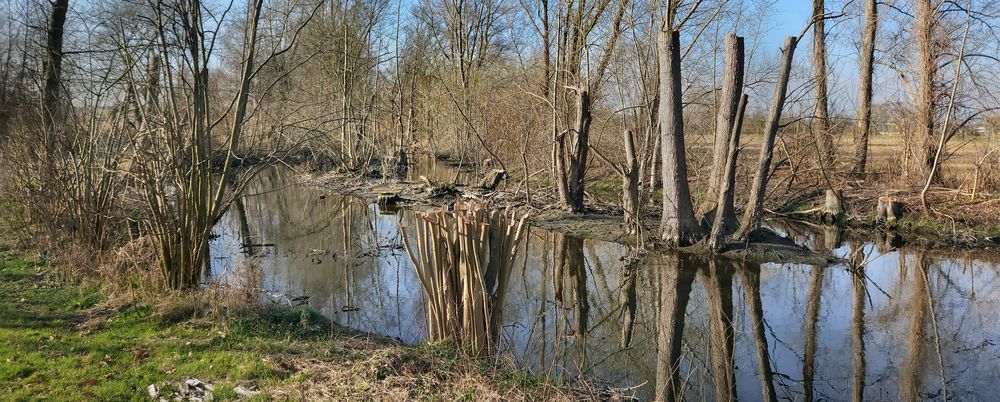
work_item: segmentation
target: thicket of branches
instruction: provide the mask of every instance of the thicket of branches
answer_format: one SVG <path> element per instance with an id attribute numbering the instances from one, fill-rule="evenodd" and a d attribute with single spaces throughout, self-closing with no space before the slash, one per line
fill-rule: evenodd
<path id="1" fill-rule="evenodd" d="M 4 5 L 0 29 L 0 119 L 5 207 L 50 241 L 86 243 L 99 250 L 116 247 L 138 232 L 155 237 L 165 281 L 177 289 L 197 284 L 212 227 L 257 170 L 245 163 L 299 156 L 328 159 L 344 170 L 390 172 L 415 152 L 430 152 L 480 166 L 505 169 L 530 202 L 555 202 L 575 212 L 594 204 L 589 186 L 604 181 L 621 191 L 621 206 L 633 230 L 648 211 L 661 210 L 661 239 L 683 245 L 707 237 L 714 246 L 745 237 L 758 226 L 766 204 L 795 203 L 823 188 L 838 194 L 846 187 L 865 186 L 903 191 L 944 185 L 979 194 L 997 189 L 992 167 L 997 164 L 1000 40 L 993 28 L 1000 17 L 1000 5 L 988 1 L 917 0 L 813 1 L 813 15 L 795 23 L 792 32 L 776 32 L 774 15 L 784 3 L 764 0 L 396 0 L 263 0 L 241 1 L 141 0 L 71 3 L 64 0 L 11 0 Z M 891 138 L 891 151 L 873 151 L 878 138 Z M 948 165 L 957 152 L 969 161 Z M 782 45 L 773 36 L 790 36 Z"/>

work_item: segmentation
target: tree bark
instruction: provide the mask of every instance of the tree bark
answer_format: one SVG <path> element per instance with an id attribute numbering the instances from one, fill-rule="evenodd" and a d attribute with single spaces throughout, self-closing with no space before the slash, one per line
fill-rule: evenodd
<path id="1" fill-rule="evenodd" d="M 635 145 L 634 134 L 631 130 L 625 130 L 624 135 L 626 154 L 626 165 L 623 177 L 623 194 L 622 205 L 624 212 L 624 218 L 626 226 L 630 234 L 638 234 L 641 228 L 640 215 L 640 193 L 639 189 L 640 183 L 639 175 L 640 171 Z"/>
<path id="2" fill-rule="evenodd" d="M 854 140 L 854 157 L 852 165 L 852 174 L 856 176 L 864 175 L 866 169 L 871 125 L 872 105 L 872 87 L 874 64 L 874 55 L 878 18 L 878 0 L 866 0 L 865 17 L 865 26 L 860 51 L 860 81 L 859 108 L 857 128 Z"/>
<path id="3" fill-rule="evenodd" d="M 732 127 L 732 132 L 728 146 L 727 162 L 721 178 L 722 186 L 718 195 L 717 210 L 712 227 L 709 246 L 715 250 L 720 250 L 725 244 L 725 238 L 736 230 L 738 225 L 734 205 L 734 199 L 736 168 L 738 158 L 742 123 L 748 99 L 748 95 L 744 93 L 740 98 L 739 104 Z"/>
<path id="4" fill-rule="evenodd" d="M 693 244 L 703 233 L 695 217 L 689 187 L 685 152 L 681 82 L 679 31 L 668 32 L 660 30 L 657 35 L 658 41 L 658 57 L 660 61 L 660 99 L 659 112 L 662 160 L 662 184 L 663 188 L 661 230 L 661 239 L 673 246 Z"/>
<path id="5" fill-rule="evenodd" d="M 918 76 L 917 95 L 915 100 L 916 116 L 916 145 L 913 149 L 914 163 L 912 171 L 921 175 L 917 179 L 926 178 L 929 173 L 935 151 L 935 146 L 933 138 L 936 126 L 935 121 L 935 115 L 937 104 L 935 97 L 936 74 L 939 67 L 938 62 L 938 53 L 934 42 L 935 12 L 931 0 L 917 0 L 917 7 L 914 34 L 918 49 Z M 912 170 L 904 168 L 904 172 Z"/>
<path id="6" fill-rule="evenodd" d="M 44 85 L 42 89 L 43 127 L 46 134 L 45 152 L 48 163 L 52 163 L 52 154 L 55 150 L 55 146 L 62 117 L 59 92 L 62 86 L 62 67 L 64 28 L 68 7 L 68 0 L 56 0 L 51 3 L 52 7 L 47 31 L 46 46 L 47 59 L 44 68 Z"/>
<path id="7" fill-rule="evenodd" d="M 778 79 L 764 131 L 764 140 L 761 145 L 760 155 L 757 168 L 747 206 L 744 212 L 743 220 L 735 237 L 742 241 L 753 231 L 759 228 L 763 214 L 763 205 L 770 171 L 770 167 L 773 156 L 773 149 L 779 126 L 781 115 L 785 102 L 792 63 L 797 42 L 797 37 L 790 36 L 785 39 L 779 68 Z"/>
<path id="8" fill-rule="evenodd" d="M 709 179 L 707 192 L 699 210 L 699 215 L 711 214 L 716 208 L 725 168 L 729 151 L 728 147 L 733 130 L 733 126 L 742 91 L 744 76 L 744 38 L 731 34 L 726 36 L 723 46 L 724 51 L 722 85 L 719 97 L 715 141 L 713 155 L 713 164 Z M 728 218 L 735 220 L 735 209 L 726 210 L 722 211 Z"/>
<path id="9" fill-rule="evenodd" d="M 831 127 L 828 108 L 828 82 L 825 22 L 825 9 L 824 0 L 813 0 L 814 35 L 813 50 L 813 70 L 816 94 L 815 117 L 819 125 L 813 127 L 813 132 L 819 153 L 819 161 L 824 169 L 832 170 L 834 161 L 834 151 L 831 136 Z"/>
<path id="10" fill-rule="evenodd" d="M 567 205 L 572 211 L 577 212 L 584 210 L 585 177 L 589 150 L 589 130 L 591 123 L 591 105 L 589 92 L 585 89 L 579 89 L 577 93 L 576 114 L 573 130 L 570 136 L 569 150 L 567 167 L 568 171 L 567 188 Z"/>

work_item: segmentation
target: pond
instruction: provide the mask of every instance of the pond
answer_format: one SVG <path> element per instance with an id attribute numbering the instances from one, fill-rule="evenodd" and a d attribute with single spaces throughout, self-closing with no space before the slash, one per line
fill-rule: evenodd
<path id="1" fill-rule="evenodd" d="M 754 264 L 666 253 L 648 256 L 637 269 L 624 269 L 620 261 L 629 251 L 626 246 L 531 228 L 509 280 L 500 310 L 499 350 L 535 374 L 569 378 L 581 376 L 597 383 L 628 389 L 640 400 L 666 399 L 675 394 L 685 399 L 796 400 L 897 400 L 989 400 L 1000 392 L 1000 295 L 1000 256 L 983 252 L 946 253 L 907 248 L 892 249 L 882 241 L 848 243 L 841 241 L 836 231 L 803 229 L 776 223 L 772 227 L 806 245 L 846 258 L 863 249 L 864 268 L 852 271 L 845 265 Z M 303 300 L 339 325 L 416 344 L 427 338 L 427 319 L 422 288 L 404 248 L 399 225 L 412 225 L 416 216 L 408 210 L 388 214 L 366 201 L 295 184 L 293 176 L 279 170 L 262 171 L 241 202 L 218 224 L 212 246 L 212 274 L 224 279 L 251 257 L 264 269 L 264 288 L 273 300 Z"/>

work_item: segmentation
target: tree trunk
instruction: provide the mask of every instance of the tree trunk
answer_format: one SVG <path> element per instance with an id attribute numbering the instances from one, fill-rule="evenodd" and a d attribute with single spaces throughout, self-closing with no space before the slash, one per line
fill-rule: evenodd
<path id="1" fill-rule="evenodd" d="M 779 68 L 778 79 L 764 131 L 764 140 L 761 145 L 760 155 L 756 172 L 747 206 L 744 212 L 743 221 L 736 235 L 739 240 L 745 240 L 751 232 L 759 228 L 763 214 L 763 205 L 769 176 L 774 144 L 779 127 L 780 120 L 787 93 L 788 83 L 797 40 L 794 36 L 790 36 L 786 38 L 782 52 L 782 56 Z"/>
<path id="2" fill-rule="evenodd" d="M 576 213 L 584 210 L 585 177 L 589 150 L 589 130 L 591 123 L 591 105 L 589 93 L 586 89 L 579 89 L 577 93 L 576 116 L 572 133 L 568 133 L 570 139 L 568 159 L 567 198 L 566 206 Z"/>
<path id="3" fill-rule="evenodd" d="M 719 191 L 717 212 L 715 215 L 710 238 L 710 247 L 715 250 L 720 250 L 725 244 L 725 238 L 736 230 L 738 225 L 734 205 L 734 199 L 736 167 L 738 159 L 740 142 L 741 128 L 748 98 L 746 93 L 741 96 L 732 129 L 728 150 L 727 161 L 721 178 L 722 186 Z"/>
<path id="4" fill-rule="evenodd" d="M 639 234 L 641 228 L 640 215 L 640 196 L 639 191 L 640 181 L 639 176 L 640 170 L 635 148 L 634 133 L 630 130 L 625 130 L 624 135 L 626 154 L 626 169 L 623 176 L 623 196 L 622 205 L 624 212 L 624 218 L 626 226 L 630 234 Z"/>
<path id="5" fill-rule="evenodd" d="M 878 0 L 866 0 L 865 19 L 865 25 L 860 52 L 860 79 L 859 110 L 856 134 L 854 140 L 854 157 L 852 165 L 852 175 L 859 176 L 864 174 L 867 166 L 868 152 L 871 124 L 872 104 L 872 87 L 875 43 L 878 19 L 877 8 Z"/>
<path id="6" fill-rule="evenodd" d="M 918 76 L 917 95 L 915 100 L 916 116 L 916 139 L 913 151 L 913 171 L 921 176 L 916 179 L 925 179 L 929 173 L 935 151 L 935 145 L 934 141 L 936 104 L 935 94 L 936 76 L 938 68 L 938 53 L 934 43 L 934 24 L 935 12 L 930 0 L 918 0 L 914 33 L 918 49 Z M 907 168 L 903 171 L 912 171 Z"/>
<path id="7" fill-rule="evenodd" d="M 816 85 L 816 94 L 815 117 L 819 124 L 812 129 L 819 154 L 819 161 L 824 169 L 830 171 L 834 166 L 834 151 L 831 136 L 831 127 L 828 108 L 827 60 L 825 22 L 825 11 L 824 0 L 813 0 L 814 35 L 813 52 L 813 72 Z"/>
<path id="8" fill-rule="evenodd" d="M 742 91 L 744 76 L 744 38 L 731 34 L 726 36 L 723 47 L 724 53 L 722 85 L 719 97 L 715 141 L 713 155 L 713 163 L 708 184 L 708 189 L 699 210 L 699 215 L 711 214 L 716 208 L 725 168 L 729 151 L 730 138 L 732 134 L 734 121 Z M 735 220 L 735 209 L 723 210 L 727 219 Z"/>
<path id="9" fill-rule="evenodd" d="M 59 92 L 62 86 L 61 74 L 62 70 L 64 26 L 68 9 L 68 0 L 56 0 L 52 2 L 52 6 L 47 33 L 46 47 L 47 57 L 44 69 L 44 84 L 42 91 L 43 127 L 45 131 L 46 139 L 45 147 L 47 163 L 51 165 L 59 129 L 58 125 L 62 124 L 62 117 Z"/>
<path id="10" fill-rule="evenodd" d="M 692 245 L 703 233 L 695 217 L 689 188 L 684 141 L 683 113 L 682 104 L 679 31 L 660 31 L 657 36 L 658 40 L 658 56 L 660 60 L 660 106 L 659 113 L 661 136 L 663 196 L 662 201 L 661 238 L 669 245 Z"/>

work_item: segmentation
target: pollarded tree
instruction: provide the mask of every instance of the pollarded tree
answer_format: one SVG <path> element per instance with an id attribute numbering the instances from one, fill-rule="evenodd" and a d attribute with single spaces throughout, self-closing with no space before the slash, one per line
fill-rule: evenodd
<path id="1" fill-rule="evenodd" d="M 657 43 L 660 71 L 660 96 L 659 117 L 661 142 L 663 194 L 662 198 L 661 239 L 669 245 L 678 246 L 693 244 L 704 234 L 695 216 L 689 188 L 685 146 L 681 82 L 680 49 L 679 32 L 661 30 L 657 37 Z"/>

